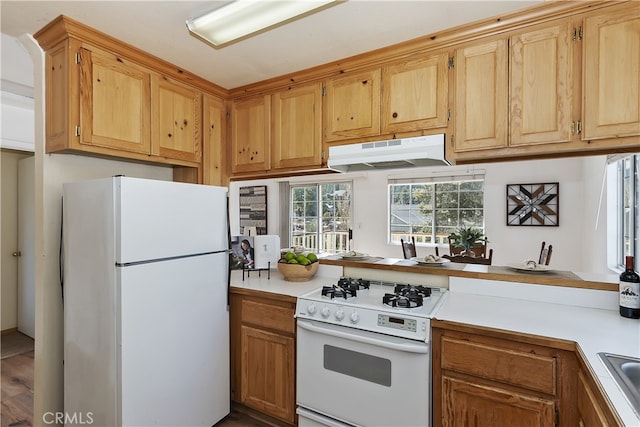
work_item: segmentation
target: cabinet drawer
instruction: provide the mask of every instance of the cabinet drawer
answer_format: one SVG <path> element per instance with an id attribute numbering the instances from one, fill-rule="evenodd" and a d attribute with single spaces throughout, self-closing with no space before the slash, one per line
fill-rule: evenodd
<path id="1" fill-rule="evenodd" d="M 265 328 L 272 329 L 292 334 L 295 332 L 294 309 L 292 308 L 275 305 L 267 304 L 256 301 L 246 299 L 242 301 L 242 322 L 256 325 Z"/>
<path id="2" fill-rule="evenodd" d="M 552 395 L 556 395 L 556 361 L 554 357 L 535 354 L 528 352 L 504 348 L 500 348 L 444 336 L 442 340 L 442 356 L 441 365 L 442 369 L 446 369 L 506 383 L 532 390 L 543 392 Z"/>

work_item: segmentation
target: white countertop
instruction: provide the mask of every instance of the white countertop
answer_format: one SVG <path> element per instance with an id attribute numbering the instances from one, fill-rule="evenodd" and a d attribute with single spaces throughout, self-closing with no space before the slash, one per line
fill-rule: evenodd
<path id="1" fill-rule="evenodd" d="M 336 283 L 342 272 L 342 267 L 320 265 L 317 274 L 310 281 L 304 282 L 295 282 L 285 281 L 283 275 L 276 269 L 271 269 L 270 278 L 267 270 L 245 272 L 245 277 L 243 282 L 243 275 L 241 270 L 233 270 L 231 273 L 231 286 L 237 288 L 280 294 L 295 297 L 305 294 L 325 286 L 329 286 Z"/>
<path id="2" fill-rule="evenodd" d="M 450 290 L 444 302 L 435 315 L 437 319 L 573 341 L 577 343 L 592 371 L 626 426 L 640 427 L 640 418 L 634 411 L 598 356 L 598 351 L 635 357 L 640 357 L 640 320 L 622 318 L 618 312 L 616 292 L 598 290 L 567 288 L 465 278 L 450 278 Z M 342 267 L 321 265 L 316 276 L 309 282 L 286 282 L 278 269 L 272 269 L 270 280 L 266 271 L 253 271 L 242 281 L 242 271 L 231 271 L 231 287 L 280 294 L 297 297 L 322 287 L 334 284 L 342 274 Z"/>
<path id="3" fill-rule="evenodd" d="M 635 357 L 640 357 L 640 320 L 623 318 L 619 315 L 617 306 L 611 308 L 611 299 L 605 297 L 601 308 L 595 307 L 589 298 L 594 294 L 589 290 L 577 290 L 574 298 L 551 302 L 549 297 L 542 295 L 537 300 L 519 299 L 516 294 L 509 297 L 499 296 L 501 283 L 505 285 L 504 294 L 509 295 L 509 288 L 514 288 L 512 283 L 457 278 L 450 283 L 450 291 L 444 303 L 435 315 L 436 319 L 487 327 L 573 341 L 577 343 L 596 377 L 626 426 L 640 426 L 640 418 L 635 412 L 596 353 L 605 352 Z M 537 285 L 520 284 L 521 287 L 532 286 L 536 293 L 544 293 L 545 289 Z"/>

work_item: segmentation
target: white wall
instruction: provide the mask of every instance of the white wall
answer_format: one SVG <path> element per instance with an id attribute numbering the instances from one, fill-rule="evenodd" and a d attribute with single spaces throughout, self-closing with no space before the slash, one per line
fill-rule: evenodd
<path id="1" fill-rule="evenodd" d="M 0 79 L 0 89 L 9 92 L 25 96 L 33 96 L 34 79 L 32 59 L 28 51 L 18 39 L 5 34 L 1 34 L 0 43 L 1 64 Z"/>
<path id="2" fill-rule="evenodd" d="M 594 229 L 602 176 L 602 170 L 605 160 L 604 156 L 561 159 L 479 164 L 476 168 L 485 170 L 485 230 L 494 251 L 494 266 L 520 262 L 526 258 L 537 258 L 542 240 L 553 246 L 552 266 L 562 270 L 606 273 L 606 234 L 604 209 L 600 216 L 598 229 Z M 388 214 L 387 185 L 389 176 L 408 175 L 416 177 L 428 175 L 435 171 L 464 170 L 468 168 L 457 166 L 449 168 L 420 168 L 348 174 L 319 175 L 293 178 L 295 182 L 316 182 L 327 180 L 353 179 L 353 202 L 354 206 L 353 233 L 354 250 L 361 251 L 375 256 L 402 257 L 400 246 L 387 243 Z M 539 183 L 559 182 L 559 227 L 545 227 L 531 226 L 519 227 L 506 225 L 506 184 Z M 249 185 L 268 185 L 268 229 L 270 234 L 277 234 L 279 229 L 278 211 L 279 207 L 278 180 L 274 179 L 232 182 L 230 186 L 230 202 L 232 209 L 232 219 L 237 217 L 238 187 Z M 418 256 L 434 253 L 433 247 L 418 247 Z"/>

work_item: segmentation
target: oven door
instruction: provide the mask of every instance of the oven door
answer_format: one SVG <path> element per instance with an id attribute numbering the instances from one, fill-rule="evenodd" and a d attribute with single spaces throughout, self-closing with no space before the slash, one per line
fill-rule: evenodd
<path id="1" fill-rule="evenodd" d="M 429 347 L 427 343 L 297 318 L 297 406 L 351 425 L 360 426 L 430 426 L 430 364 Z"/>

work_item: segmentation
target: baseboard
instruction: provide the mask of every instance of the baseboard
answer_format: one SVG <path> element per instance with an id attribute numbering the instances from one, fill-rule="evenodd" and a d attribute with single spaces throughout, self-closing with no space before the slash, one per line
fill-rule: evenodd
<path id="1" fill-rule="evenodd" d="M 291 424 L 285 422 L 274 418 L 253 409 L 232 401 L 231 404 L 231 409 L 236 412 L 241 413 L 264 423 L 274 427 L 290 427 Z"/>
<path id="2" fill-rule="evenodd" d="M 1 335 L 5 335 L 10 334 L 16 332 L 17 332 L 17 327 L 12 328 L 6 329 L 1 331 Z"/>

